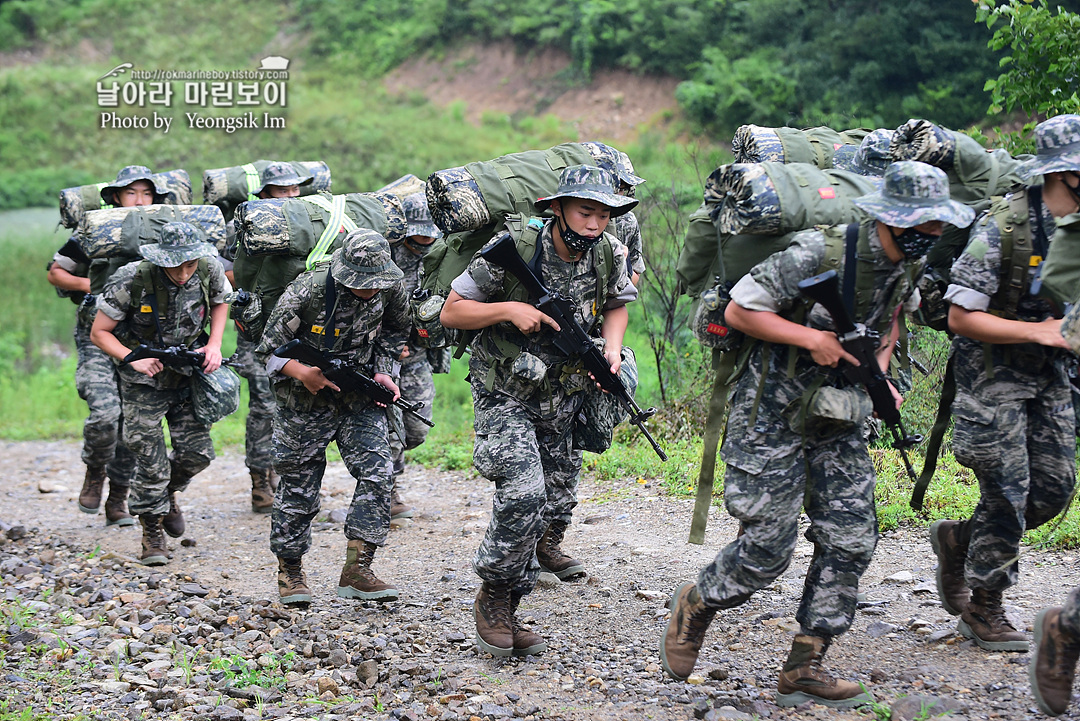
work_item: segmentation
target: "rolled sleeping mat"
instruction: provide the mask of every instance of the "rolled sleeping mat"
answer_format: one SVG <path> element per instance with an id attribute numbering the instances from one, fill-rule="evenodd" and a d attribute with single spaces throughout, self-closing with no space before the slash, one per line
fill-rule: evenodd
<path id="1" fill-rule="evenodd" d="M 843 145 L 858 145 L 871 130 L 862 128 L 838 131 L 823 126 L 804 130 L 786 127 L 771 128 L 748 124 L 739 127 L 732 138 L 732 150 L 736 163 L 776 162 L 781 163 L 810 163 L 822 169 L 833 168 L 832 158 L 835 151 Z"/>
<path id="2" fill-rule="evenodd" d="M 273 161 L 263 159 L 244 165 L 205 170 L 203 174 L 203 203 L 219 206 L 227 220 L 231 220 L 236 206 L 243 202 L 254 199 L 254 192 L 262 187 L 261 172 Z M 331 171 L 324 161 L 287 161 L 300 176 L 309 175 L 314 179 L 310 184 L 300 186 L 300 195 L 304 196 L 320 192 L 331 192 Z"/>
<path id="3" fill-rule="evenodd" d="M 73 229 L 79 227 L 85 213 L 91 210 L 106 209 L 112 207 L 103 201 L 100 194 L 101 188 L 111 184 L 111 180 L 100 183 L 62 189 L 59 194 L 60 222 L 63 227 Z M 185 169 L 177 169 L 154 174 L 153 179 L 156 187 L 163 188 L 167 191 L 162 203 L 172 205 L 191 205 L 193 193 L 189 176 Z"/>
<path id="4" fill-rule="evenodd" d="M 113 208 L 92 210 L 85 213 L 79 229 L 79 242 L 84 252 L 91 259 L 139 258 L 139 246 L 158 242 L 162 225 L 171 222 L 186 222 L 200 228 L 206 236 L 206 241 L 220 247 L 225 241 L 225 221 L 219 208 L 211 205 L 151 205 L 126 208 Z"/>

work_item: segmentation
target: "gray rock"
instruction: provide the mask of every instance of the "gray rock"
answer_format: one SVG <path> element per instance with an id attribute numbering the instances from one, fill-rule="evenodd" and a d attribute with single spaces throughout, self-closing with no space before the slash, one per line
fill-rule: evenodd
<path id="1" fill-rule="evenodd" d="M 880 638 L 890 633 L 892 633 L 900 629 L 899 626 L 892 624 L 878 621 L 870 625 L 867 629 L 866 634 L 872 638 Z"/>
<path id="2" fill-rule="evenodd" d="M 337 668 L 341 668 L 345 666 L 349 663 L 349 658 L 347 653 L 341 649 L 331 649 L 328 660 L 331 665 Z"/>

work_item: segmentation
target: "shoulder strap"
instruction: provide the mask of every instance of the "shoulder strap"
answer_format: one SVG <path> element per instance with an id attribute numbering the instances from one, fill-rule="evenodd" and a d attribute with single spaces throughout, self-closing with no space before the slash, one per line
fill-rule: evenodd
<path id="1" fill-rule="evenodd" d="M 325 350 L 329 351 L 333 348 L 335 340 L 334 333 L 332 332 L 335 327 L 334 317 L 336 312 L 337 299 L 336 284 L 332 275 L 327 268 L 324 284 L 325 290 L 324 309 L 325 313 L 324 318 L 323 346 Z"/>
<path id="2" fill-rule="evenodd" d="M 300 199 L 319 207 L 329 214 L 325 227 L 318 240 L 306 259 L 305 266 L 306 271 L 314 269 L 315 265 L 329 257 L 329 250 L 337 237 L 342 231 L 351 232 L 358 227 L 353 219 L 345 214 L 346 198 L 343 194 L 334 196 L 332 202 L 321 195 L 313 194 Z"/>
<path id="3" fill-rule="evenodd" d="M 844 242 L 844 267 L 842 296 L 844 304 L 850 317 L 855 317 L 855 297 L 857 269 L 857 245 L 860 223 L 851 223 L 846 227 Z"/>
<path id="4" fill-rule="evenodd" d="M 1028 215 L 1028 203 L 1026 191 L 1019 191 L 1011 194 L 994 215 L 1000 234 L 1002 259 L 999 291 L 995 295 L 1000 314 L 1007 318 L 1015 318 L 1020 299 L 1026 291 L 1032 257 L 1032 235 Z"/>
<path id="5" fill-rule="evenodd" d="M 132 283 L 130 294 L 132 304 L 138 303 L 141 307 L 144 292 L 149 288 L 145 297 L 146 303 L 150 308 L 154 320 L 158 345 L 164 345 L 161 320 L 165 310 L 159 310 L 157 295 L 157 289 L 154 274 L 155 266 L 148 261 L 143 260 L 139 265 Z M 164 308 L 167 309 L 167 294 Z"/>
<path id="6" fill-rule="evenodd" d="M 241 167 L 245 174 L 245 178 L 248 196 L 247 200 L 252 201 L 257 199 L 255 192 L 260 188 L 261 182 L 259 172 L 254 165 L 249 163 L 242 166 Z"/>

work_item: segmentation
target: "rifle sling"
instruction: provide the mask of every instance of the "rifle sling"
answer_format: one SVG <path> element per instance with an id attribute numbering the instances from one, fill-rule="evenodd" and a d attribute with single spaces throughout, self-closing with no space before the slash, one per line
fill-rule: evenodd
<path id="1" fill-rule="evenodd" d="M 697 489 L 688 543 L 703 545 L 713 494 L 717 453 L 723 427 L 728 395 L 733 378 L 738 354 L 734 353 L 721 354 L 712 391 L 703 442 L 703 453 L 698 478 Z"/>
<path id="2" fill-rule="evenodd" d="M 855 304 L 857 268 L 856 264 L 858 236 L 860 227 L 860 223 L 851 223 L 846 227 L 844 246 L 845 253 L 844 262 L 844 271 L 842 291 L 842 298 L 849 317 L 857 318 Z"/>
<path id="3" fill-rule="evenodd" d="M 915 483 L 910 501 L 910 507 L 917 511 L 922 509 L 926 491 L 933 477 L 945 434 L 951 420 L 951 409 L 956 393 L 956 382 L 954 372 L 955 354 L 950 354 L 942 381 L 942 390 L 936 417 L 927 446 L 922 470 L 919 478 Z"/>

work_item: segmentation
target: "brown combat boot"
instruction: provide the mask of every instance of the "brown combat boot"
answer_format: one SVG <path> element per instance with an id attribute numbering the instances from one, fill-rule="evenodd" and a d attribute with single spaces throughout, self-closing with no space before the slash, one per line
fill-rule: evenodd
<path id="1" fill-rule="evenodd" d="M 686 680 L 694 668 L 702 646 L 705 633 L 717 609 L 705 606 L 693 582 L 685 584 L 676 590 L 668 605 L 671 612 L 669 621 L 660 643 L 660 656 L 663 668 L 668 675 L 679 680 Z"/>
<path id="2" fill-rule="evenodd" d="M 274 493 L 271 487 L 271 481 L 272 469 L 251 469 L 250 474 L 252 483 L 251 498 L 251 504 L 252 512 L 262 514 L 271 513 L 274 501 Z"/>
<path id="3" fill-rule="evenodd" d="M 512 612 L 511 589 L 510 581 L 490 582 L 484 581 L 474 602 L 474 615 L 476 630 L 476 642 L 479 647 L 494 656 L 504 657 L 513 655 L 515 648 L 514 632 L 511 623 Z"/>
<path id="4" fill-rule="evenodd" d="M 548 648 L 544 639 L 538 634 L 522 626 L 516 615 L 522 596 L 512 592 L 510 606 L 510 622 L 513 640 L 513 648 L 512 655 L 516 657 L 540 654 Z"/>
<path id="5" fill-rule="evenodd" d="M 1061 623 L 1061 607 L 1052 607 L 1043 610 L 1037 615 L 1034 626 L 1034 657 L 1029 665 L 1029 678 L 1032 690 L 1041 710 L 1048 715 L 1057 716 L 1067 710 L 1072 698 L 1072 690 L 1077 662 L 1080 655 L 1080 637 L 1063 627 Z"/>
<path id="6" fill-rule="evenodd" d="M 104 482 L 106 477 L 106 468 L 87 466 L 82 487 L 78 501 L 79 510 L 85 513 L 92 514 L 98 513 L 100 507 Z"/>
<path id="7" fill-rule="evenodd" d="M 397 479 L 395 478 L 391 493 L 391 520 L 406 518 L 412 518 L 415 512 L 414 508 L 404 503 L 400 496 Z"/>
<path id="8" fill-rule="evenodd" d="M 561 580 L 565 580 L 586 575 L 585 567 L 581 562 L 565 554 L 560 547 L 568 524 L 558 520 L 553 520 L 548 527 L 536 546 L 536 553 L 537 559 L 543 570 L 552 573 Z"/>
<path id="9" fill-rule="evenodd" d="M 169 511 L 163 516 L 162 526 L 165 532 L 171 537 L 176 538 L 183 536 L 186 528 L 186 524 L 183 515 L 176 498 L 176 492 L 169 490 L 169 500 L 170 504 Z"/>
<path id="10" fill-rule="evenodd" d="M 154 514 L 141 514 L 139 518 L 143 530 L 141 554 L 138 561 L 146 566 L 156 566 L 165 565 L 168 561 L 168 549 L 162 526 L 162 516 Z"/>
<path id="11" fill-rule="evenodd" d="M 114 482 L 110 480 L 109 493 L 105 501 L 104 508 L 106 520 L 106 526 L 117 526 L 122 527 L 134 525 L 136 520 L 127 512 L 126 504 L 129 488 L 128 486 L 119 486 Z"/>
<path id="12" fill-rule="evenodd" d="M 288 559 L 279 556 L 278 584 L 280 600 L 283 605 L 300 606 L 307 606 L 312 601 L 312 595 L 308 585 L 306 575 L 302 568 L 302 559 Z"/>
<path id="13" fill-rule="evenodd" d="M 971 591 L 966 583 L 964 570 L 967 554 L 967 547 L 961 545 L 958 536 L 960 522 L 952 520 L 938 520 L 930 526 L 929 533 L 932 546 L 938 560 L 936 579 L 937 588 L 942 607 L 949 613 L 955 616 L 962 614 L 970 600 Z"/>
<path id="14" fill-rule="evenodd" d="M 370 568 L 377 548 L 375 544 L 359 540 L 348 540 L 347 558 L 340 577 L 336 595 L 340 597 L 384 602 L 398 599 L 399 594 L 397 588 L 380 580 Z"/>
<path id="15" fill-rule="evenodd" d="M 795 637 L 789 656 L 779 677 L 776 700 L 777 706 L 792 707 L 808 702 L 816 703 L 835 708 L 846 708 L 872 703 L 874 698 L 859 684 L 836 679 L 821 667 L 821 662 L 831 641 L 821 637 L 799 634 Z"/>
<path id="16" fill-rule="evenodd" d="M 965 610 L 958 621 L 958 629 L 963 636 L 973 639 L 982 648 L 993 651 L 1005 651 L 1028 652 L 1028 641 L 1026 635 L 1016 630 L 1008 620 L 1002 605 L 1002 592 L 976 588 L 972 590 L 971 598 Z"/>

